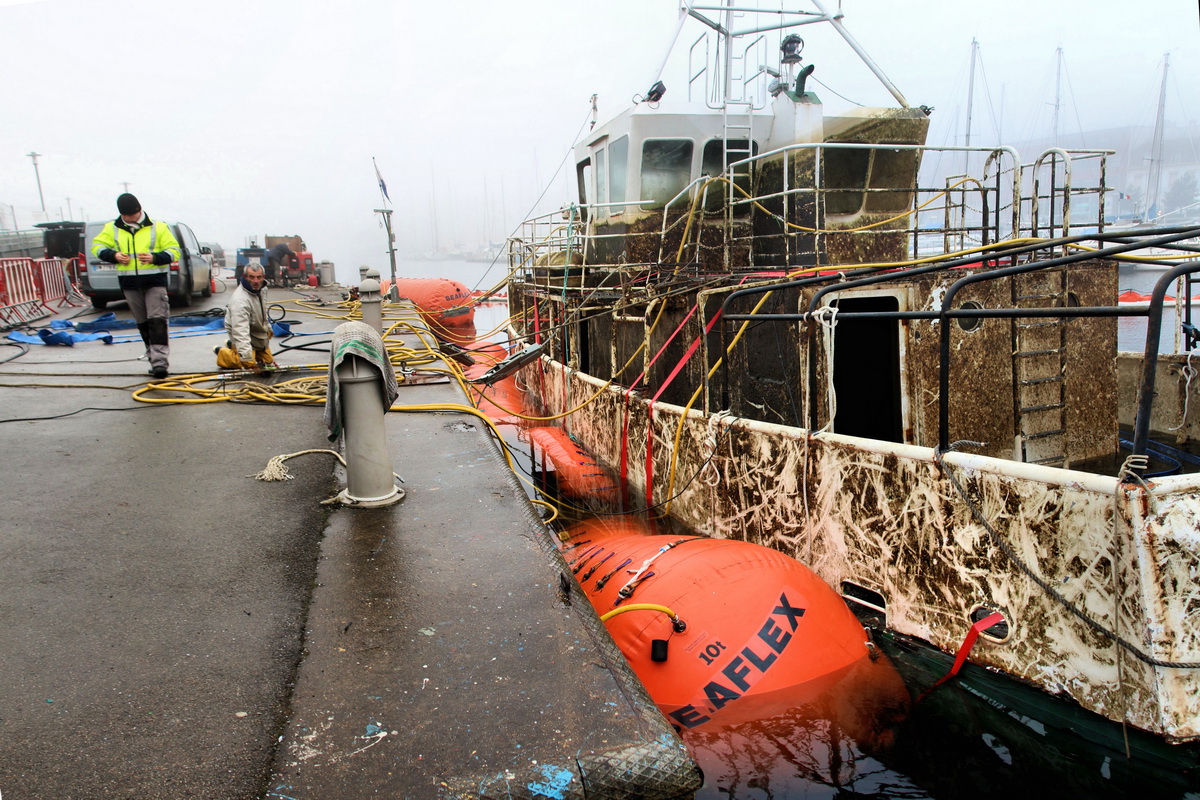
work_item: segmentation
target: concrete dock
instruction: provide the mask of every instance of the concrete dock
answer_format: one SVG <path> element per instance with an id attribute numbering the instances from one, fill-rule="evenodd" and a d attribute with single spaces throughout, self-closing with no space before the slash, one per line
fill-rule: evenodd
<path id="1" fill-rule="evenodd" d="M 373 510 L 322 505 L 345 481 L 331 456 L 315 453 L 286 462 L 295 480 L 268 483 L 250 479 L 274 456 L 330 447 L 319 406 L 228 403 L 141 404 L 129 394 L 147 379 L 141 345 L 86 342 L 71 348 L 38 346 L 0 366 L 7 512 L 0 534 L 5 577 L 0 589 L 0 793 L 11 798 L 167 798 L 690 797 L 700 779 L 679 738 L 650 701 L 572 581 L 547 532 L 481 421 L 461 413 L 390 413 L 387 418 L 389 449 L 408 496 L 398 505 Z M 172 327 L 172 373 L 213 370 L 212 348 L 224 335 L 178 337 Z M 397 405 L 464 403 L 459 386 L 446 382 L 404 384 Z M 336 291 L 321 290 L 329 315 L 302 317 L 299 332 L 329 331 L 337 324 Z M 299 350 L 280 355 L 283 366 L 318 362 L 321 355 Z M 220 293 L 187 311 L 224 305 Z M 296 296 L 275 289 L 273 300 Z"/>

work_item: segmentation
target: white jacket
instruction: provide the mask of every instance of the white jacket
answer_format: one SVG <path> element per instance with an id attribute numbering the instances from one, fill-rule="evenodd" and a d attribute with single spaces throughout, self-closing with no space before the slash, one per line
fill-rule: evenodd
<path id="1" fill-rule="evenodd" d="M 239 282 L 227 305 L 225 317 L 225 325 L 231 344 L 243 361 L 254 361 L 254 350 L 267 350 L 271 336 L 271 324 L 267 315 L 267 289 L 265 285 L 257 296 L 244 288 Z"/>

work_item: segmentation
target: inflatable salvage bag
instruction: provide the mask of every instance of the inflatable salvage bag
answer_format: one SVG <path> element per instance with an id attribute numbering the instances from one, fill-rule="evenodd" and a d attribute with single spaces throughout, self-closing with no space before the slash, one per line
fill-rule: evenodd
<path id="1" fill-rule="evenodd" d="M 715 720 L 724 723 L 763 713 L 763 699 L 782 692 L 790 705 L 826 691 L 871 654 L 866 632 L 841 598 L 802 563 L 772 549 L 742 541 L 683 536 L 606 535 L 605 530 L 583 529 L 564 545 L 563 555 L 615 641 L 660 708 L 678 725 L 687 729 Z"/>

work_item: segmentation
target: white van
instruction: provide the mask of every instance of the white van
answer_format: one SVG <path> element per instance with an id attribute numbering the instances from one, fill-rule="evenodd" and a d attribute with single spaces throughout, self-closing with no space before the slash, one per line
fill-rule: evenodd
<path id="1" fill-rule="evenodd" d="M 205 297 L 211 296 L 210 261 L 206 258 L 211 252 L 210 248 L 201 246 L 191 229 L 183 223 L 167 223 L 180 245 L 181 259 L 170 265 L 168 275 L 168 297 L 172 306 L 185 307 L 191 304 L 192 293 L 199 292 Z M 92 222 L 87 224 L 85 237 L 86 271 L 81 274 L 81 289 L 96 309 L 104 309 L 109 301 L 125 299 L 119 284 L 116 265 L 102 261 L 91 253 L 93 241 L 108 221 Z"/>

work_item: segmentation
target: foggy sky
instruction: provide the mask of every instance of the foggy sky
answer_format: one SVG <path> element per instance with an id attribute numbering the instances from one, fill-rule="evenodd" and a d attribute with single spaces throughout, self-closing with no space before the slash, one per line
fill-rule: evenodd
<path id="1" fill-rule="evenodd" d="M 588 118 L 590 94 L 598 93 L 601 120 L 620 111 L 652 82 L 678 18 L 676 0 L 473 0 L 427 3 L 374 0 L 145 0 L 121 4 L 87 0 L 0 1 L 0 217 L 5 228 L 46 219 L 111 219 L 124 181 L 152 216 L 188 222 L 201 240 L 220 242 L 230 254 L 254 235 L 301 234 L 318 259 L 334 261 L 341 281 L 356 278 L 360 263 L 387 271 L 387 242 L 374 209 L 383 207 L 371 157 L 387 182 L 401 251 L 429 250 L 435 233 L 442 248 L 474 248 L 505 237 L 534 204 Z M 935 106 L 930 144 L 962 144 L 971 38 L 980 43 L 971 143 L 986 144 L 1045 137 L 1052 127 L 1056 47 L 1065 51 L 1059 128 L 1066 133 L 1125 125 L 1153 125 L 1164 53 L 1171 53 L 1167 123 L 1192 129 L 1200 110 L 1200 32 L 1196 0 L 1147 0 L 1131 5 L 1106 0 L 973 0 L 841 0 L 846 25 L 913 105 Z M 891 99 L 827 25 L 805 27 L 805 62 L 816 64 L 814 89 L 831 112 L 847 106 L 838 94 L 865 105 L 892 105 Z M 684 64 L 677 58 L 663 74 L 670 98 L 682 97 Z M 542 205 L 550 209 L 570 199 L 567 165 Z M 437 265 L 400 261 L 400 274 L 432 276 Z M 47 215 L 42 216 L 31 152 L 36 150 Z M 679 41 L 691 43 L 700 29 L 690 22 Z M 803 0 L 789 0 L 788 7 L 811 9 Z"/>

